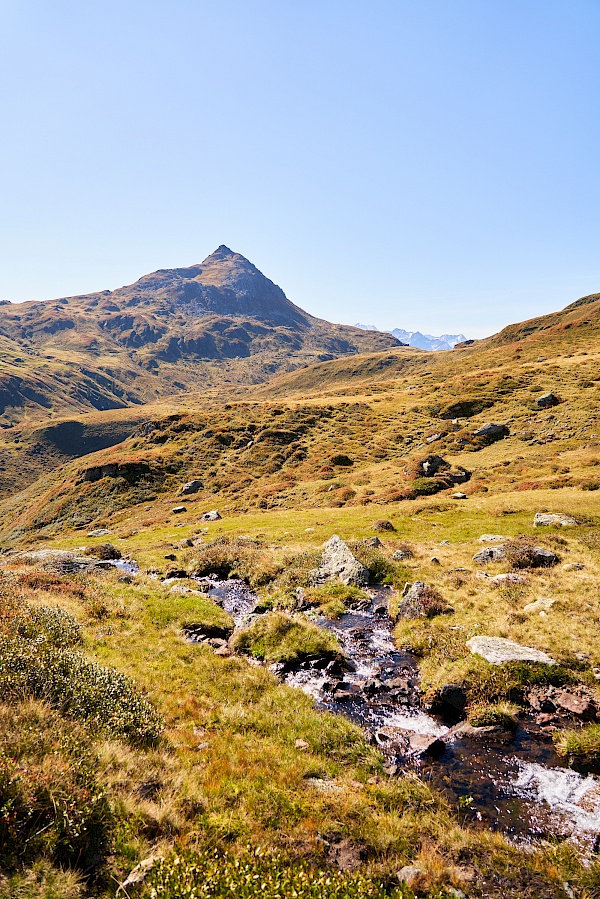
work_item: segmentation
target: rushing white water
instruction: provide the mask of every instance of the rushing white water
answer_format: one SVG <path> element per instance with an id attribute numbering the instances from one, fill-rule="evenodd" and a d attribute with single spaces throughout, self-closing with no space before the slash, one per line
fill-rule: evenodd
<path id="1" fill-rule="evenodd" d="M 571 834 L 577 832 L 600 833 L 600 781 L 592 775 L 582 775 L 569 769 L 551 768 L 535 763 L 517 760 L 517 776 L 508 784 L 515 796 L 547 806 L 553 814 Z"/>

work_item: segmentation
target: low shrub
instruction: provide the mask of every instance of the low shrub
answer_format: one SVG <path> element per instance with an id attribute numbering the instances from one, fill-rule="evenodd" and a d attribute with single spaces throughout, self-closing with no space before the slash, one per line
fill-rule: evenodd
<path id="1" fill-rule="evenodd" d="M 411 579 L 411 572 L 404 566 L 391 560 L 377 547 L 366 545 L 361 541 L 353 541 L 348 544 L 352 552 L 361 563 L 369 569 L 370 579 L 371 584 L 384 584 L 402 588 L 405 583 Z"/>
<path id="2" fill-rule="evenodd" d="M 370 598 L 364 590 L 352 585 L 346 585 L 337 580 L 331 580 L 320 586 L 307 588 L 304 592 L 305 601 L 312 605 L 321 605 L 335 601 L 340 602 L 346 607 L 360 608 L 363 607 L 371 602 Z"/>
<path id="3" fill-rule="evenodd" d="M 410 498 L 416 498 L 433 495 L 443 490 L 448 488 L 449 484 L 444 479 L 435 477 L 417 477 L 412 483 L 410 490 Z"/>
<path id="4" fill-rule="evenodd" d="M 273 580 L 282 571 L 282 566 L 260 542 L 249 538 L 224 536 L 199 548 L 191 557 L 190 564 L 196 576 L 215 574 L 222 578 L 237 577 L 254 587 L 259 587 Z"/>
<path id="5" fill-rule="evenodd" d="M 60 649 L 36 638 L 10 637 L 4 640 L 0 648 L 0 700 L 42 699 L 69 717 L 88 722 L 105 734 L 123 738 L 137 744 L 154 744 L 159 738 L 163 727 L 161 717 L 151 703 L 139 693 L 129 678 L 113 669 L 97 665 L 78 652 Z"/>
<path id="6" fill-rule="evenodd" d="M 390 892 L 382 883 L 365 874 L 318 869 L 301 860 L 291 860 L 275 853 L 262 854 L 249 851 L 240 857 L 214 851 L 175 853 L 160 861 L 150 876 L 146 896 L 150 899 L 204 899 L 234 896 L 238 899 L 281 899 L 288 896 L 297 899 L 389 899 L 402 896 L 404 891 L 396 889 Z"/>
<path id="7" fill-rule="evenodd" d="M 341 655 L 339 644 L 335 636 L 299 615 L 293 616 L 284 612 L 270 612 L 260 617 L 248 628 L 237 633 L 234 637 L 234 648 L 267 662 L 279 662 L 292 663 L 310 659 L 326 657 L 336 657 Z"/>
<path id="8" fill-rule="evenodd" d="M 38 607 L 31 607 L 17 620 L 16 629 L 20 636 L 31 639 L 43 637 L 49 643 L 55 646 L 71 647 L 80 643 L 82 638 L 81 625 L 70 613 L 60 607 L 53 607 L 42 606 Z"/>

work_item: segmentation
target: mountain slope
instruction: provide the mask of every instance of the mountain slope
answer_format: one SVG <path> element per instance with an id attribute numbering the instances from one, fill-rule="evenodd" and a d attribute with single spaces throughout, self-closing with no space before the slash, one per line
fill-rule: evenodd
<path id="1" fill-rule="evenodd" d="M 288 300 L 283 291 L 242 256 L 222 246 L 201 264 L 182 269 L 159 270 L 124 288 L 51 301 L 0 305 L 0 424 L 8 425 L 24 417 L 45 418 L 49 413 L 70 414 L 90 409 L 119 408 L 179 392 L 225 383 L 236 384 L 260 383 L 276 373 L 337 356 L 387 349 L 399 344 L 392 336 L 329 323 L 305 313 Z"/>

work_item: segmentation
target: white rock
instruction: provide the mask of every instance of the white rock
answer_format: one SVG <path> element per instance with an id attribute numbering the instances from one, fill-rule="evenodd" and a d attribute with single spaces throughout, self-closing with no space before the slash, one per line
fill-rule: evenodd
<path id="1" fill-rule="evenodd" d="M 579 523 L 575 518 L 561 513 L 543 513 L 539 512 L 534 515 L 534 527 L 549 526 L 555 526 L 570 527 L 575 526 Z"/>
<path id="2" fill-rule="evenodd" d="M 525 605 L 523 611 L 529 614 L 540 613 L 548 613 L 556 601 L 554 599 L 546 598 L 541 598 Z"/>
<path id="3" fill-rule="evenodd" d="M 491 664 L 499 665 L 513 661 L 526 661 L 537 662 L 551 665 L 555 664 L 554 659 L 546 653 L 503 638 L 483 636 L 476 636 L 467 641 L 466 645 L 473 654 L 480 655 Z"/>

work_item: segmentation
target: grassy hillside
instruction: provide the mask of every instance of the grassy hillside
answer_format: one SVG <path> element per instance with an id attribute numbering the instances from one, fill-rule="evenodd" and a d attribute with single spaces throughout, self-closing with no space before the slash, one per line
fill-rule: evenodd
<path id="1" fill-rule="evenodd" d="M 176 402 L 16 430 L 27 451 L 3 434 L 6 471 L 44 451 L 52 464 L 77 455 L 5 499 L 0 506 L 1 577 L 0 736 L 5 787 L 3 824 L 0 897 L 115 896 L 117 885 L 140 860 L 160 858 L 147 878 L 127 892 L 148 899 L 204 895 L 359 897 L 509 897 L 594 899 L 600 888 L 600 869 L 594 856 L 584 864 L 577 846 L 555 834 L 521 847 L 479 824 L 468 799 L 454 803 L 418 775 L 420 767 L 392 772 L 365 734 L 341 716 L 320 712 L 308 697 L 244 654 L 280 659 L 314 650 L 336 652 L 298 607 L 297 586 L 306 588 L 324 542 L 334 533 L 349 542 L 376 580 L 390 585 L 393 614 L 406 581 L 423 580 L 454 612 L 396 622 L 395 640 L 420 662 L 422 702 L 433 700 L 444 683 L 464 688 L 471 725 L 515 721 L 527 714 L 528 679 L 549 679 L 597 699 L 600 670 L 600 511 L 600 342 L 595 299 L 469 346 L 436 355 L 404 348 L 324 362 L 225 397 L 181 395 Z M 231 630 L 231 619 L 187 578 L 163 585 L 159 577 L 174 569 L 239 575 L 258 590 L 267 617 L 223 652 L 182 638 L 186 626 Z M 551 654 L 558 664 L 552 672 L 490 666 L 468 652 L 468 639 L 480 634 L 509 638 Z M 112 572 L 69 573 L 42 558 L 13 551 L 55 549 L 101 554 L 106 541 L 141 565 L 134 580 Z M 577 765 L 599 766 L 597 724 L 574 719 L 554 723 L 544 736 Z M 480 565 L 473 560 L 483 534 L 501 535 L 512 548 L 508 561 Z M 558 554 L 554 568 L 523 568 L 532 542 Z M 533 517 L 539 511 L 565 513 L 578 521 L 573 527 L 534 528 Z M 399 884 L 398 871 L 406 864 L 421 869 L 413 890 Z M 476 431 L 488 422 L 506 426 L 499 435 L 477 436 Z M 338 594 L 320 598 L 333 616 L 343 601 Z M 203 482 L 197 493 L 181 496 L 181 486 L 194 478 Z M 542 409 L 535 400 L 551 390 L 558 404 Z M 499 573 L 519 573 L 519 582 L 492 583 Z M 378 534 L 383 546 L 371 550 L 359 542 Z M 219 509 L 222 520 L 201 520 L 209 509 Z M 107 528 L 109 536 L 88 537 L 93 528 Z M 112 446 L 121 428 L 133 433 Z M 395 530 L 373 530 L 384 519 Z"/>
<path id="2" fill-rule="evenodd" d="M 41 421 L 50 414 L 65 416 L 84 411 L 114 409 L 150 401 L 186 390 L 203 390 L 212 385 L 257 384 L 277 373 L 337 356 L 398 346 L 398 341 L 390 335 L 334 324 L 313 317 L 292 304 L 283 292 L 242 256 L 222 246 L 201 264 L 184 269 L 162 270 L 145 276 L 134 284 L 119 289 L 42 303 L 0 304 L 0 426 L 7 427 L 24 419 Z"/>

